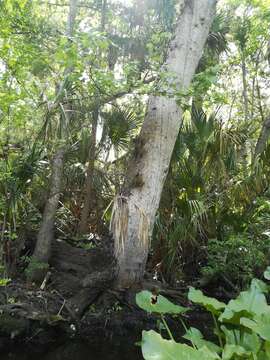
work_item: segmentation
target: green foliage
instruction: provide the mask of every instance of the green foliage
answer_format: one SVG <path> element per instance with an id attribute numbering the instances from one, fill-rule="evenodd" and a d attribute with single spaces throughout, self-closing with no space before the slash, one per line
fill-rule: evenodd
<path id="1" fill-rule="evenodd" d="M 128 149 L 129 143 L 130 145 L 130 140 L 136 133 L 139 125 L 138 118 L 134 110 L 125 109 L 120 107 L 118 108 L 113 108 L 110 112 L 106 112 L 102 113 L 104 120 L 103 140 L 104 142 L 106 135 L 109 140 L 111 144 L 116 151 L 124 150 Z"/>
<path id="2" fill-rule="evenodd" d="M 215 353 L 219 353 L 220 351 L 220 347 L 212 342 L 208 341 L 203 338 L 203 334 L 197 329 L 193 327 L 190 327 L 187 331 L 183 338 L 187 340 L 197 348 L 199 349 L 204 347 L 208 348 L 211 352 Z M 214 300 L 216 299 L 211 299 Z M 209 309 L 209 304 L 208 307 Z"/>
<path id="3" fill-rule="evenodd" d="M 12 279 L 6 278 L 0 278 L 0 286 L 6 286 L 11 280 Z"/>
<path id="4" fill-rule="evenodd" d="M 243 288 L 253 277 L 261 274 L 269 259 L 270 199 L 269 192 L 270 166 L 270 148 L 267 144 L 264 153 L 254 163 L 253 155 L 263 122 L 269 115 L 268 93 L 269 83 L 269 27 L 270 17 L 268 0 L 227 0 L 220 3 L 191 87 L 184 92 L 176 83 L 175 73 L 166 71 L 163 65 L 180 9 L 176 0 L 157 0 L 137 1 L 127 4 L 123 1 L 91 1 L 81 4 L 75 22 L 74 33 L 70 39 L 66 34 L 67 4 L 18 0 L 0 1 L 0 207 L 1 249 L 8 240 L 15 245 L 19 231 L 28 225 L 37 231 L 50 185 L 51 161 L 56 148 L 64 144 L 66 148 L 63 185 L 56 222 L 56 235 L 75 237 L 83 205 L 83 192 L 89 161 L 94 156 L 92 211 L 90 215 L 91 232 L 102 232 L 109 221 L 112 199 L 122 186 L 134 137 L 138 134 L 145 114 L 147 95 L 162 95 L 175 99 L 183 111 L 183 124 L 177 139 L 156 221 L 152 246 L 154 267 L 159 263 L 163 278 L 173 283 L 187 279 L 204 281 L 213 280 L 234 288 Z M 245 120 L 243 92 L 243 64 L 246 71 L 246 87 L 249 118 Z M 97 133 L 94 137 L 94 120 L 97 112 Z M 153 84 L 149 79 L 159 79 L 159 84 Z M 101 26 L 103 14 L 105 23 Z"/>
<path id="5" fill-rule="evenodd" d="M 216 315 L 220 313 L 225 307 L 226 305 L 223 303 L 213 298 L 208 297 L 203 294 L 200 290 L 197 290 L 191 287 L 189 291 L 188 298 L 194 303 L 196 303 L 206 308 L 207 310 Z"/>
<path id="6" fill-rule="evenodd" d="M 253 238 L 247 233 L 232 235 L 222 241 L 218 241 L 217 239 L 213 239 L 209 240 L 206 248 L 207 254 L 207 266 L 202 268 L 202 277 L 214 280 L 224 278 L 230 279 L 235 285 L 237 287 L 241 288 L 246 286 L 257 272 L 261 272 L 266 265 L 268 249 L 270 244 L 268 239 L 263 238 L 259 239 Z"/>
<path id="7" fill-rule="evenodd" d="M 201 291 L 191 288 L 188 295 L 189 299 L 194 303 L 202 306 L 211 313 L 214 321 L 214 333 L 216 336 L 219 344 L 205 340 L 201 332 L 195 328 L 186 329 L 186 334 L 182 337 L 189 341 L 192 346 L 175 342 L 173 339 L 167 340 L 153 330 L 149 331 L 143 331 L 141 347 L 144 359 L 149 360 L 158 359 L 162 360 L 173 359 L 224 359 L 229 360 L 244 359 L 248 360 L 261 359 L 265 360 L 270 358 L 269 346 L 270 342 L 270 307 L 267 303 L 264 292 L 269 290 L 268 286 L 260 280 L 254 279 L 251 284 L 250 288 L 246 291 L 240 293 L 236 299 L 232 300 L 226 305 L 213 298 L 205 296 Z M 142 309 L 148 309 L 144 305 Z"/>
<path id="8" fill-rule="evenodd" d="M 270 280 L 270 267 L 267 267 L 266 272 L 265 270 L 264 275 L 265 279 Z"/>
<path id="9" fill-rule="evenodd" d="M 267 264 L 269 251 L 269 242 L 267 237 L 269 226 L 269 207 L 267 209 L 269 181 L 269 146 L 258 162 L 252 162 L 254 150 L 262 125 L 262 119 L 268 117 L 269 111 L 266 101 L 267 95 L 261 95 L 267 87 L 265 69 L 268 69 L 267 56 L 269 52 L 266 45 L 269 39 L 269 5 L 267 1 L 242 1 L 230 0 L 220 5 L 219 11 L 213 22 L 206 46 L 191 87 L 185 94 L 179 92 L 179 102 L 185 111 L 184 123 L 176 143 L 157 218 L 154 235 L 154 257 L 159 254 L 158 263 L 162 263 L 163 276 L 169 281 L 177 282 L 187 278 L 202 277 L 201 282 L 207 284 L 211 279 L 229 288 L 243 288 L 255 276 L 259 276 Z M 245 80 L 247 89 L 249 121 L 245 122 L 243 91 L 243 66 L 247 74 Z"/>
<path id="10" fill-rule="evenodd" d="M 180 314 L 186 311 L 187 311 L 187 309 L 178 305 L 176 305 L 171 302 L 161 295 L 158 295 L 156 298 L 151 292 L 147 291 L 143 291 L 136 295 L 136 302 L 139 307 L 146 311 L 150 313 L 169 314 Z"/>
<path id="11" fill-rule="evenodd" d="M 166 340 L 162 338 L 159 334 L 153 331 L 144 331 L 142 339 L 142 352 L 145 360 L 166 360 L 171 359 L 200 360 L 204 360 L 217 359 L 207 347 L 203 347 L 198 350 L 194 349 L 188 345 L 182 344 L 177 343 L 172 340 Z"/>
<path id="12" fill-rule="evenodd" d="M 25 268 L 25 273 L 28 278 L 30 278 L 35 274 L 41 272 L 45 274 L 46 274 L 46 272 L 49 268 L 49 264 L 44 262 L 41 262 L 36 259 L 33 257 L 27 259 L 28 261 L 28 265 L 26 269 Z"/>

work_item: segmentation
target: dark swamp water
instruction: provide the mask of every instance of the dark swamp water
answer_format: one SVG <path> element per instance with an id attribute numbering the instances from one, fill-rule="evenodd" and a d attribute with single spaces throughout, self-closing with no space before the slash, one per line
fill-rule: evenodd
<path id="1" fill-rule="evenodd" d="M 38 351 L 38 348 L 34 349 L 26 347 L 19 347 L 8 353 L 0 355 L 0 360 L 142 360 L 141 349 L 132 342 L 127 341 L 123 338 L 119 343 L 104 342 L 101 338 L 100 343 L 92 344 L 88 344 L 84 342 L 77 342 L 70 341 L 59 346 L 55 346 L 52 348 L 46 349 L 41 352 Z"/>

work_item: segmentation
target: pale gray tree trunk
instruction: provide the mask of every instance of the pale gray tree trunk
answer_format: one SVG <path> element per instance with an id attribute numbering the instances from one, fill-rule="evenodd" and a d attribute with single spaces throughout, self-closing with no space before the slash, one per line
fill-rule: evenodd
<path id="1" fill-rule="evenodd" d="M 268 139 L 269 139 L 270 135 L 270 116 L 264 120 L 263 124 L 258 140 L 256 144 L 254 158 L 256 158 L 262 154 L 266 147 Z"/>
<path id="2" fill-rule="evenodd" d="M 256 144 L 254 155 L 254 159 L 255 159 L 261 155 L 265 149 L 270 136 L 270 116 L 269 116 L 265 118 L 264 115 L 261 100 L 260 88 L 257 79 L 257 91 L 259 102 L 259 107 L 263 123 L 259 137 Z M 268 64 L 270 65 L 270 41 L 269 39 L 267 53 Z"/>
<path id="3" fill-rule="evenodd" d="M 33 256 L 33 261 L 40 263 L 47 264 L 51 254 L 51 247 L 54 236 L 54 228 L 55 218 L 58 206 L 61 190 L 61 186 L 63 174 L 64 162 L 64 157 L 67 147 L 60 144 L 56 149 L 52 162 L 49 196 L 46 202 L 40 229 L 38 233 L 37 240 Z M 77 9 L 77 0 L 70 0 L 66 31 L 66 37 L 72 37 Z M 32 270 L 28 272 L 28 280 L 40 281 L 44 275 L 44 271 L 46 271 L 46 265 L 43 270 L 42 266 L 38 266 L 32 268 Z M 63 105 L 62 107 L 64 114 L 61 116 L 70 117 L 70 109 L 68 105 Z M 63 83 L 61 82 L 56 93 L 56 99 L 63 90 Z M 67 76 L 72 70 L 71 68 L 67 68 L 63 74 Z M 61 143 L 63 139 L 59 139 Z"/>
<path id="4" fill-rule="evenodd" d="M 242 76 L 243 92 L 244 110 L 245 121 L 248 121 L 250 117 L 249 114 L 248 94 L 247 81 L 247 70 L 246 65 L 245 56 L 246 55 L 242 54 L 241 64 L 242 72 Z"/>
<path id="5" fill-rule="evenodd" d="M 114 239 L 114 250 L 117 263 L 117 282 L 119 287 L 126 287 L 140 281 L 143 276 L 148 255 L 149 245 L 155 219 L 156 212 L 158 208 L 165 179 L 167 174 L 172 153 L 182 120 L 182 113 L 174 98 L 162 96 L 150 96 L 146 116 L 135 147 L 134 157 L 129 166 L 125 190 L 115 198 L 111 223 L 111 229 Z M 170 45 L 165 68 L 176 75 L 177 88 L 184 91 L 189 87 L 199 62 L 215 11 L 216 0 L 191 0 L 185 2 L 176 28 L 175 37 Z"/>

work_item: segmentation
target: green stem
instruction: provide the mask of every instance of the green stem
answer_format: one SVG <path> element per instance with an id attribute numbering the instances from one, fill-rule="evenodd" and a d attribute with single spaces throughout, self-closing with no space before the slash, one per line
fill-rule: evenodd
<path id="1" fill-rule="evenodd" d="M 164 317 L 165 316 L 161 314 L 161 319 L 167 331 L 169 336 L 171 339 L 172 340 L 174 341 L 174 339 L 170 330 Z"/>
<path id="2" fill-rule="evenodd" d="M 233 330 L 234 340 L 235 340 L 235 344 L 238 345 L 238 341 L 237 336 L 235 330 Z"/>
<path id="3" fill-rule="evenodd" d="M 180 316 L 180 321 L 185 331 L 188 332 L 187 326 L 186 325 L 182 318 Z"/>
<path id="4" fill-rule="evenodd" d="M 221 348 L 223 348 L 223 343 L 220 330 L 216 319 L 215 315 L 211 312 L 214 323 L 216 329 L 219 342 Z"/>
<path id="5" fill-rule="evenodd" d="M 180 317 L 180 321 L 183 327 L 186 332 L 187 333 L 188 333 L 188 329 L 183 319 Z M 190 340 L 192 344 L 193 348 L 197 350 L 197 348 L 191 338 Z"/>

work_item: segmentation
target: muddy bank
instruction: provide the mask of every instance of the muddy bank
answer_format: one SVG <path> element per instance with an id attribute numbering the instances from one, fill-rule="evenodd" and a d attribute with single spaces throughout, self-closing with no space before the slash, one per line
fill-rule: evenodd
<path id="1" fill-rule="evenodd" d="M 77 339 L 95 342 L 98 338 L 109 339 L 125 336 L 130 336 L 139 340 L 142 329 L 155 326 L 155 320 L 136 307 L 135 300 L 135 295 L 140 289 L 131 289 L 119 291 L 114 290 L 114 262 L 111 252 L 109 238 L 87 250 L 82 248 L 76 247 L 65 241 L 59 240 L 54 242 L 49 271 L 41 284 L 27 283 L 23 271 L 17 274 L 17 278 L 4 287 L 0 287 L 0 350 L 11 348 L 14 343 L 30 346 L 37 344 L 41 347 L 57 342 L 63 342 L 67 339 Z"/>
<path id="2" fill-rule="evenodd" d="M 88 250 L 76 247 L 63 240 L 59 240 L 54 243 L 49 272 L 41 284 L 26 283 L 25 278 L 22 273 L 14 280 L 5 287 L 0 287 L 0 351 L 8 353 L 16 346 L 33 351 L 45 352 L 49 349 L 61 346 L 66 343 L 82 341 L 91 346 L 95 346 L 102 343 L 120 347 L 126 343 L 130 346 L 140 340 L 142 330 L 157 329 L 158 316 L 148 314 L 136 307 L 135 296 L 142 289 L 156 289 L 176 303 L 186 306 L 190 306 L 185 295 L 186 289 L 172 289 L 164 284 L 151 280 L 151 276 L 139 286 L 128 289 L 114 289 L 114 263 L 109 244 L 104 241 Z M 205 334 L 209 321 L 209 315 L 194 311 L 185 315 L 188 324 L 200 328 Z M 178 339 L 184 331 L 178 319 L 167 318 L 169 325 Z"/>
<path id="3" fill-rule="evenodd" d="M 34 350 L 42 353 L 66 343 L 82 341 L 94 347 L 101 343 L 109 346 L 120 347 L 126 343 L 131 345 L 140 340 L 142 329 L 155 329 L 157 321 L 156 316 L 150 316 L 138 309 L 132 303 L 126 303 L 125 295 L 108 289 L 101 292 L 98 297 L 85 311 L 82 317 L 75 316 L 65 307 L 63 299 L 56 293 L 52 292 L 30 289 L 18 283 L 13 283 L 6 288 L 7 300 L 14 304 L 5 304 L 0 306 L 0 349 L 1 353 L 7 353 L 14 350 L 14 346 L 23 348 L 25 352 Z"/>

